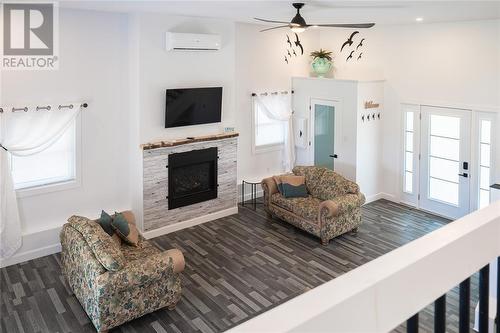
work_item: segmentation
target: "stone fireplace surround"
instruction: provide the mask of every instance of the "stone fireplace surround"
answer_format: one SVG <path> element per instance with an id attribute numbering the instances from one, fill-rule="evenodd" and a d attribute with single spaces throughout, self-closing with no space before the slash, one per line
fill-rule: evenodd
<path id="1" fill-rule="evenodd" d="M 148 238 L 178 230 L 219 218 L 237 213 L 237 133 L 225 133 L 216 135 L 152 143 L 142 145 L 143 153 L 143 227 L 144 235 Z M 168 156 L 172 154 L 204 149 L 217 147 L 218 155 L 217 169 L 218 173 L 217 178 L 218 185 L 217 198 L 168 210 Z"/>

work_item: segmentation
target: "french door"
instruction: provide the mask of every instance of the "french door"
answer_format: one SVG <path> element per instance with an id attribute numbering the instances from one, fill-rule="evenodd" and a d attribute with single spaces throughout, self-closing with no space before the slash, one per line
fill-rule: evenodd
<path id="1" fill-rule="evenodd" d="M 403 120 L 402 192 L 401 201 L 421 209 L 451 218 L 459 218 L 476 209 L 482 208 L 488 205 L 490 200 L 490 185 L 493 179 L 494 161 L 495 152 L 496 114 L 492 113 L 450 108 L 408 104 L 402 104 Z"/>
<path id="2" fill-rule="evenodd" d="M 471 147 L 471 111 L 456 109 L 422 106 L 421 110 L 420 161 L 420 208 L 452 218 L 458 218 L 470 213 Z"/>

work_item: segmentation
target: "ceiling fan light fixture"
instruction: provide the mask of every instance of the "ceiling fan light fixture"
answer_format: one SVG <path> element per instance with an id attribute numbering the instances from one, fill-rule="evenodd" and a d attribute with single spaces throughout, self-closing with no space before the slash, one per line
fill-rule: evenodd
<path id="1" fill-rule="evenodd" d="M 291 26 L 291 28 L 290 28 L 293 32 L 297 33 L 301 33 L 305 31 L 306 29 L 306 27 L 302 26 Z"/>

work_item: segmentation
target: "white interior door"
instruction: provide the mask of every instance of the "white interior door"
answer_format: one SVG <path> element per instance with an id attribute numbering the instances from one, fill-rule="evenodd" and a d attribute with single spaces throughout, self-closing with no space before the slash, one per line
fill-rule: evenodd
<path id="1" fill-rule="evenodd" d="M 336 171 L 336 162 L 340 155 L 339 149 L 341 137 L 340 129 L 341 113 L 339 101 L 319 99 L 311 99 L 310 110 L 310 117 L 311 121 L 310 128 L 310 140 L 311 144 L 309 154 L 310 164 L 329 168 Z"/>
<path id="2" fill-rule="evenodd" d="M 452 218 L 458 218 L 470 213 L 471 143 L 471 111 L 427 106 L 421 106 L 421 140 L 420 144 L 421 150 L 420 173 L 420 200 L 419 205 L 422 209 Z"/>

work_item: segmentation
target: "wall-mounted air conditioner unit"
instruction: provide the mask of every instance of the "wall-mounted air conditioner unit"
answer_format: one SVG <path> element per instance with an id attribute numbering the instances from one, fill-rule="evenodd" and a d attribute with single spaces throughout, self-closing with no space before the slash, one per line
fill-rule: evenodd
<path id="1" fill-rule="evenodd" d="M 166 32 L 166 49 L 169 51 L 180 51 L 184 50 L 191 51 L 208 51 L 219 50 L 221 47 L 221 39 L 220 35 L 212 34 L 196 34 L 184 33 Z"/>

